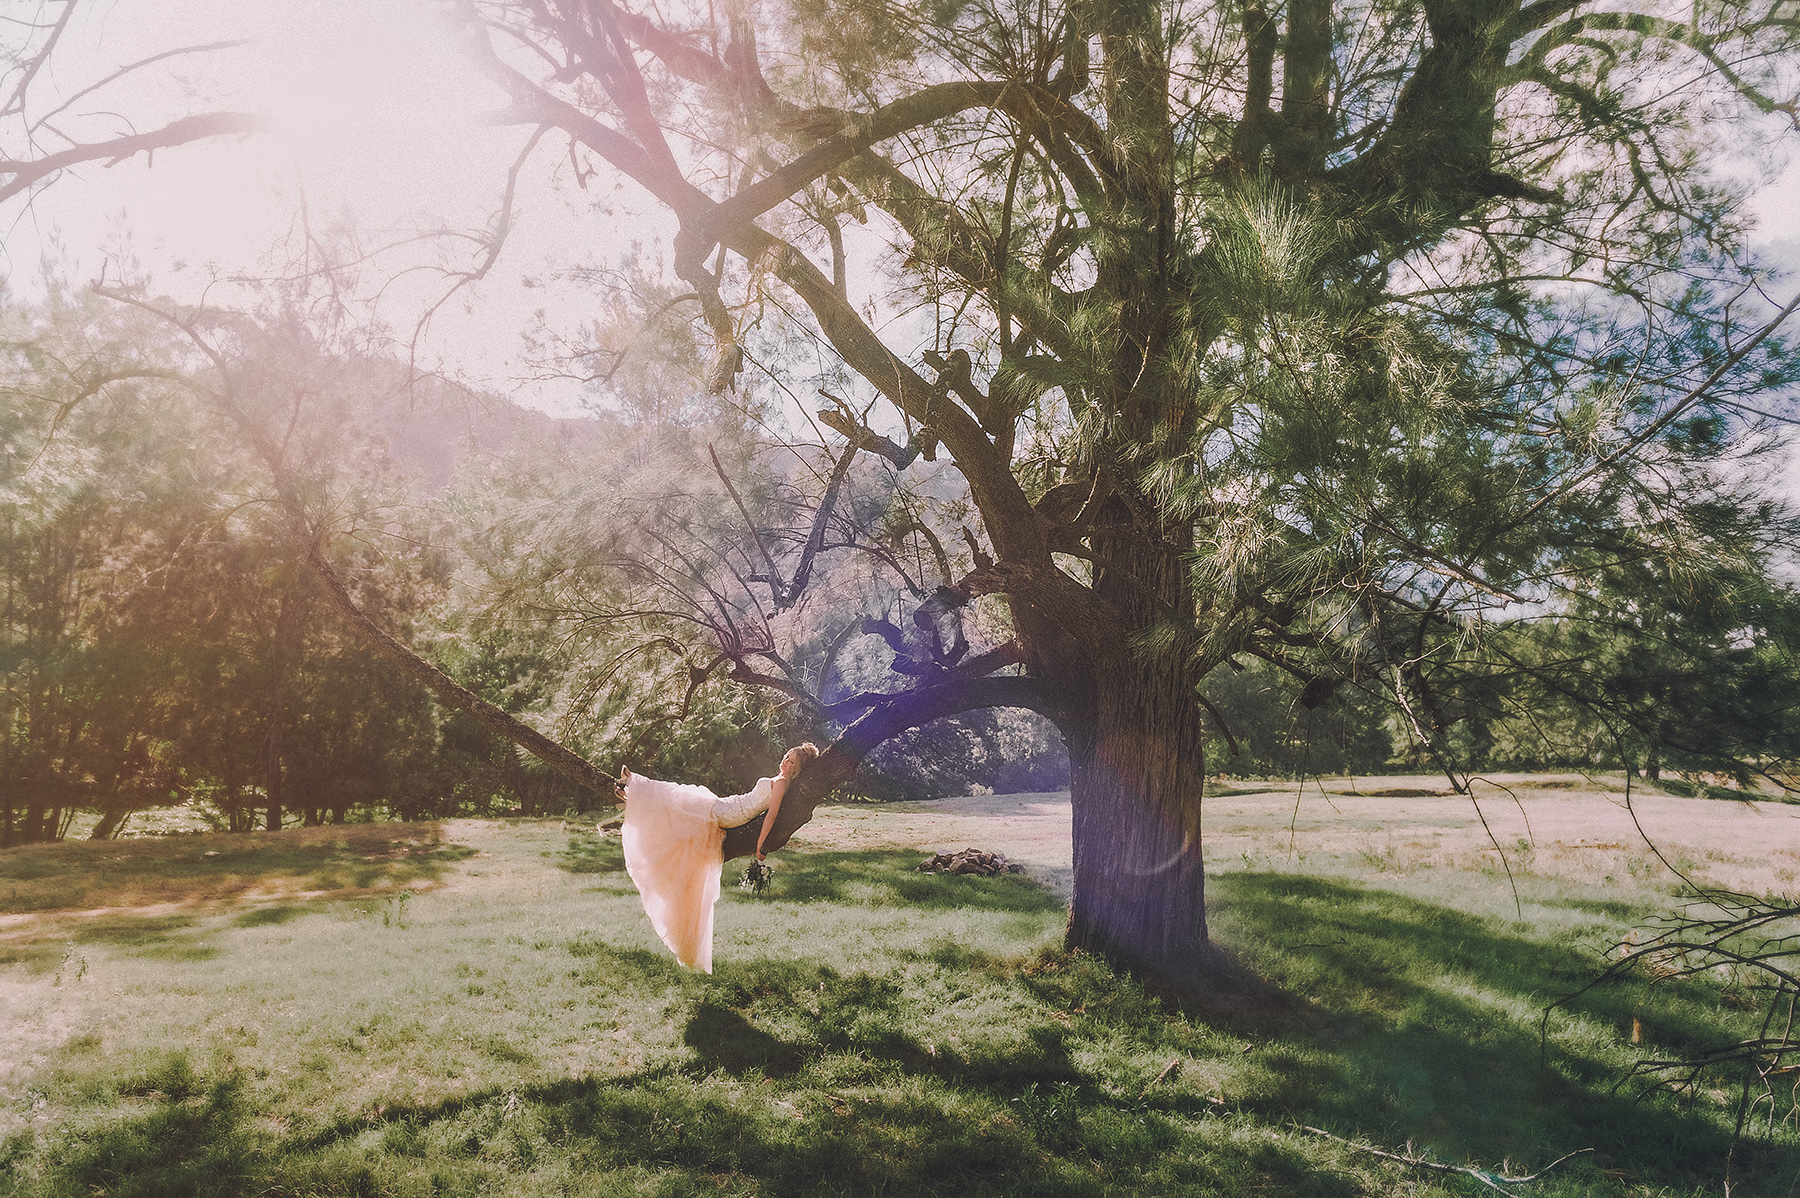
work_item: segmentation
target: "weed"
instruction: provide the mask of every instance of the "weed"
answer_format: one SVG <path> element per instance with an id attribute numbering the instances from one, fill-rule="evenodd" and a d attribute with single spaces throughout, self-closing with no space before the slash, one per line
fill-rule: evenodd
<path id="1" fill-rule="evenodd" d="M 1378 873 L 1400 872 L 1402 869 L 1397 848 L 1392 842 L 1379 846 L 1368 844 L 1357 850 L 1357 858 L 1364 867 Z"/>
<path id="2" fill-rule="evenodd" d="M 78 982 L 86 977 L 88 970 L 87 958 L 77 950 L 74 944 L 70 944 L 65 947 L 61 962 L 54 977 L 53 985 L 61 986 L 66 974 L 72 973 L 72 980 Z"/>
<path id="3" fill-rule="evenodd" d="M 1065 1153 L 1075 1148 L 1080 1142 L 1081 1089 L 1078 1085 L 1068 1082 L 1057 1082 L 1045 1087 L 1033 1083 L 1011 1101 L 1024 1125 L 1044 1148 L 1053 1152 Z"/>

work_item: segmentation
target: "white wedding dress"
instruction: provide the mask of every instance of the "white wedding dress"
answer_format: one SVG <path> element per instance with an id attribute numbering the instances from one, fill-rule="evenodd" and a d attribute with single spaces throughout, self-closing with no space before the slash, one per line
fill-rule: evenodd
<path id="1" fill-rule="evenodd" d="M 626 785 L 622 835 L 627 871 L 638 890 L 651 925 L 683 965 L 710 974 L 714 909 L 719 896 L 724 829 L 745 824 L 765 812 L 770 805 L 774 778 L 762 778 L 749 793 L 721 798 L 705 786 L 671 783 L 632 774 Z"/>

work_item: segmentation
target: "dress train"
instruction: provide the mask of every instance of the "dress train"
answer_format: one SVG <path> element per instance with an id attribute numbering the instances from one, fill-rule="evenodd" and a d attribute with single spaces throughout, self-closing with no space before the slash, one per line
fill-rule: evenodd
<path id="1" fill-rule="evenodd" d="M 622 836 L 627 872 L 638 889 L 645 911 L 658 935 L 682 964 L 701 972 L 711 973 L 714 908 L 719 897 L 724 829 L 744 824 L 762 814 L 770 805 L 774 778 L 762 778 L 749 793 L 721 798 L 705 786 L 664 782 L 632 773 L 626 784 Z"/>

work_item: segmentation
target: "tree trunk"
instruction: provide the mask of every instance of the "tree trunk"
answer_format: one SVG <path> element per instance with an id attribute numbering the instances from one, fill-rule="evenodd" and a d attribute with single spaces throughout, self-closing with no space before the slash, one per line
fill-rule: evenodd
<path id="1" fill-rule="evenodd" d="M 1199 804 L 1204 775 L 1199 738 L 1183 726 L 1194 722 L 1188 713 L 1151 702 L 1108 713 L 1091 743 L 1070 742 L 1074 890 L 1066 938 L 1067 946 L 1094 952 L 1134 972 L 1155 976 L 1181 989 L 1198 992 L 1208 987 L 1211 961 L 1204 903 L 1204 875 L 1199 834 Z"/>
<path id="2" fill-rule="evenodd" d="M 1104 508 L 1093 541 L 1098 562 L 1093 589 L 1106 614 L 1072 657 L 1066 650 L 1046 663 L 1058 694 L 1082 696 L 1061 723 L 1070 753 L 1074 884 L 1067 943 L 1189 992 L 1209 989 L 1213 966 L 1205 915 L 1200 820 L 1205 771 L 1204 736 L 1190 645 L 1157 634 L 1170 623 L 1193 627 L 1193 604 L 1178 546 L 1192 542 L 1192 532 L 1175 526 L 1146 537 L 1126 505 L 1115 499 Z"/>
<path id="3" fill-rule="evenodd" d="M 282 766 L 281 762 L 285 701 L 286 638 L 290 615 L 290 598 L 285 589 L 279 599 L 271 646 L 271 685 L 267 708 L 267 727 L 264 746 L 265 766 L 265 794 L 267 802 L 266 829 L 272 832 L 281 830 L 283 821 Z"/>
<path id="4" fill-rule="evenodd" d="M 226 815 L 230 833 L 243 833 L 249 831 L 252 826 L 251 814 L 242 801 L 240 785 L 233 770 L 229 764 L 230 759 L 227 755 L 221 774 L 219 806 Z"/>
<path id="5" fill-rule="evenodd" d="M 119 794 L 123 787 L 123 777 L 121 772 L 115 772 L 108 796 L 101 808 L 100 817 L 87 839 L 94 841 L 104 841 L 112 838 L 129 813 L 129 809 L 119 801 Z"/>

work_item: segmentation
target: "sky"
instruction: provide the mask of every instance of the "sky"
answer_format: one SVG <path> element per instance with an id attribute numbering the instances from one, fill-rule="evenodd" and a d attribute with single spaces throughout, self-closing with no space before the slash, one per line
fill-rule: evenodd
<path id="1" fill-rule="evenodd" d="M 229 297 L 232 278 L 277 271 L 302 242 L 301 208 L 315 234 L 353 226 L 366 249 L 409 240 L 370 263 L 363 278 L 384 284 L 379 313 L 397 338 L 410 341 L 419 317 L 449 290 L 448 270 L 469 270 L 482 256 L 470 237 L 412 240 L 420 230 L 482 235 L 500 208 L 508 168 L 530 136 L 530 129 L 498 126 L 486 118 L 504 105 L 504 94 L 475 74 L 417 1 L 285 0 L 277 4 L 231 0 L 87 0 L 86 21 L 72 26 L 43 94 L 67 93 L 136 60 L 179 46 L 242 39 L 247 45 L 164 61 L 95 95 L 90 112 L 125 112 L 139 129 L 153 128 L 191 111 L 234 110 L 267 114 L 269 131 L 246 139 L 224 138 L 67 172 L 25 207 L 5 209 L 3 271 L 26 293 L 46 251 L 76 280 L 91 279 L 126 244 L 158 289 L 182 299 Z M 623 208 L 624 195 L 584 195 L 557 169 L 558 150 L 547 138 L 522 176 L 514 231 L 499 269 L 440 309 L 423 341 L 423 360 L 509 392 L 522 387 L 523 329 L 540 308 L 571 309 L 578 298 L 554 276 L 571 259 L 609 263 L 660 228 L 651 220 L 594 211 L 597 202 Z M 573 383 L 523 384 L 520 399 L 559 413 L 578 407 Z M 95 139 L 121 131 L 118 120 L 96 115 L 85 126 Z"/>
<path id="2" fill-rule="evenodd" d="M 497 126 L 485 118 L 503 106 L 504 94 L 475 74 L 420 0 L 83 0 L 51 73 L 33 84 L 41 110 L 125 64 L 183 45 L 231 40 L 248 43 L 218 52 L 169 59 L 120 81 L 71 109 L 74 126 L 95 137 L 117 133 L 122 113 L 144 129 L 199 109 L 237 109 L 268 114 L 270 132 L 245 139 L 223 139 L 69 172 L 30 203 L 0 209 L 4 244 L 0 265 L 16 291 L 27 293 L 47 250 L 78 280 L 93 278 L 126 241 L 159 290 L 186 300 L 229 295 L 232 278 L 276 269 L 298 244 L 300 201 L 315 232 L 353 225 L 366 248 L 404 239 L 422 229 L 481 234 L 498 210 L 508 167 L 530 136 L 526 128 Z M 571 261 L 608 266 L 639 242 L 651 249 L 670 232 L 632 193 L 598 177 L 582 192 L 569 174 L 562 144 L 552 135 L 541 144 L 521 178 L 512 240 L 494 273 L 444 304 L 421 340 L 420 359 L 554 413 L 578 411 L 580 394 L 569 380 L 531 381 L 522 332 L 541 310 L 566 325 L 592 300 L 562 274 Z M 422 313 L 449 290 L 448 270 L 467 269 L 480 257 L 473 240 L 436 238 L 396 248 L 371 263 L 364 278 L 383 282 L 378 314 L 408 343 Z M 1759 193 L 1756 249 L 1800 273 L 1800 153 L 1783 175 Z M 37 4 L 0 1 L 14 13 L 36 10 Z"/>

